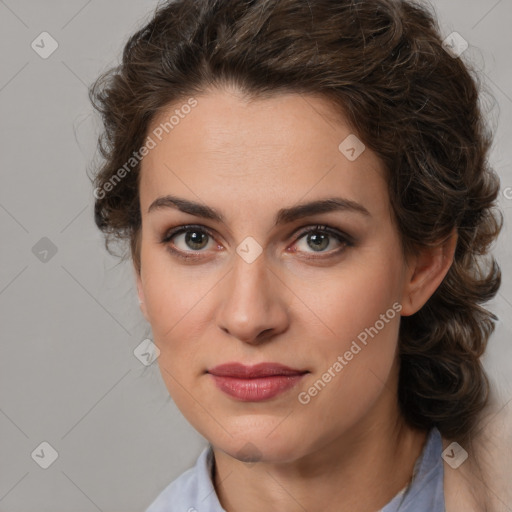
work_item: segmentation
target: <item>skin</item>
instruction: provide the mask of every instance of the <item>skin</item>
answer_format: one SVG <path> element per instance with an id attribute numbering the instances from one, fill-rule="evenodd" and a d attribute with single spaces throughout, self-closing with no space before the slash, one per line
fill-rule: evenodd
<path id="1" fill-rule="evenodd" d="M 323 97 L 288 94 L 248 102 L 234 89 L 212 90 L 196 98 L 199 104 L 142 160 L 139 202 L 142 214 L 141 273 L 135 272 L 141 310 L 151 326 L 155 343 L 161 351 L 158 362 L 167 389 L 184 416 L 215 448 L 215 487 L 222 506 L 229 512 L 276 510 L 287 512 L 308 510 L 376 512 L 408 483 L 427 434 L 404 424 L 397 407 L 397 344 L 400 315 L 411 315 L 422 307 L 442 281 L 453 260 L 456 235 L 438 247 L 425 249 L 406 261 L 402 255 L 398 233 L 392 217 L 382 163 L 368 147 L 354 162 L 346 158 L 337 147 L 353 130 Z M 269 361 L 309 371 L 296 387 L 264 402 L 241 402 L 218 390 L 206 369 L 233 360 L 249 365 Z M 333 379 L 306 406 L 298 401 L 298 394 L 309 389 L 365 329 L 373 325 L 395 302 L 403 307 Z M 364 206 L 371 215 L 340 211 L 317 214 L 274 228 L 274 216 L 280 208 L 334 196 L 349 198 Z M 189 262 L 172 255 L 160 241 L 171 228 L 189 223 L 198 224 L 212 231 L 214 238 L 206 237 L 198 259 Z M 149 205 L 158 197 L 170 194 L 212 206 L 223 214 L 226 222 L 212 221 L 170 208 L 148 211 Z M 325 224 L 356 239 L 352 247 L 331 236 L 319 252 L 299 229 Z M 237 254 L 236 249 L 248 235 L 259 243 L 263 252 L 250 264 Z M 199 253 L 180 234 L 167 244 L 188 253 Z M 150 131 L 171 114 L 180 105 L 172 105 L 162 118 L 153 120 Z M 244 462 L 242 454 L 255 462 Z"/>

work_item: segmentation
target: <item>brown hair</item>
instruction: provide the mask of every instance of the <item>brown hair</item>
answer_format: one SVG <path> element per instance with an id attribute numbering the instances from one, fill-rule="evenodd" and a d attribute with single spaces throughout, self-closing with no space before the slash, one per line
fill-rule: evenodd
<path id="1" fill-rule="evenodd" d="M 480 360 L 497 317 L 480 305 L 496 295 L 502 275 L 494 258 L 484 259 L 501 228 L 503 218 L 495 203 L 500 181 L 486 159 L 493 137 L 484 122 L 479 102 L 480 85 L 470 66 L 445 52 L 434 12 L 428 6 L 401 0 L 175 0 L 158 7 L 151 20 L 127 40 L 121 64 L 102 75 L 90 89 L 90 99 L 101 114 L 105 129 L 98 143 L 105 162 L 95 177 L 95 223 L 105 233 L 107 250 L 111 251 L 111 241 L 129 241 L 135 267 L 140 270 L 139 244 L 141 225 L 138 191 L 139 163 L 135 163 L 114 185 L 112 179 L 146 141 L 149 124 L 170 105 L 205 92 L 210 88 L 233 85 L 250 99 L 284 92 L 323 95 L 348 120 L 358 137 L 381 158 L 387 169 L 390 199 L 406 256 L 421 246 L 439 243 L 456 228 L 458 239 L 453 263 L 440 286 L 418 313 L 401 319 L 399 341 L 400 364 L 399 400 L 403 414 L 410 424 L 426 430 L 435 425 L 446 438 L 463 440 L 474 430 L 476 418 L 488 400 L 488 382 Z"/>

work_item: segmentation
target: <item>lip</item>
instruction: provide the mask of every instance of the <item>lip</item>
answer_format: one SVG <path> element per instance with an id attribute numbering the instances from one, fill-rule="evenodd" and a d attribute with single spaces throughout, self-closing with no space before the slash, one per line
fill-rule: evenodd
<path id="1" fill-rule="evenodd" d="M 236 362 L 218 365 L 206 371 L 209 373 L 218 376 L 238 378 L 249 379 L 254 378 L 278 376 L 293 376 L 306 373 L 308 371 L 293 368 L 277 363 L 269 362 L 265 362 L 250 366 L 249 366 Z"/>
<path id="2" fill-rule="evenodd" d="M 251 366 L 247 366 L 240 363 L 228 363 L 217 366 L 207 371 L 212 377 L 217 387 L 222 391 L 232 397 L 242 401 L 260 401 L 270 399 L 294 387 L 308 371 L 304 370 L 296 369 L 277 363 L 266 362 Z"/>

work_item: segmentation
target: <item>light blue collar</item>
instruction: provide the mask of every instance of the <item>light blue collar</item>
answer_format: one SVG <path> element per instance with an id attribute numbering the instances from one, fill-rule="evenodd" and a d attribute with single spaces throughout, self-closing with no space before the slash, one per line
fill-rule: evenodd
<path id="1" fill-rule="evenodd" d="M 397 495 L 383 508 L 381 512 L 445 512 L 444 489 L 444 473 L 443 460 L 441 456 L 443 450 L 441 435 L 437 428 L 433 428 L 429 433 L 421 455 L 416 461 L 413 472 L 413 478 L 410 485 L 404 492 Z"/>

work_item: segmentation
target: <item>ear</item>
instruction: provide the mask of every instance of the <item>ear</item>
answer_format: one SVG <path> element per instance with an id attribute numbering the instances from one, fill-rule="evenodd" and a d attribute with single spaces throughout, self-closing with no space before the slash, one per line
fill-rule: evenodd
<path id="1" fill-rule="evenodd" d="M 134 265 L 133 267 L 135 276 L 136 284 L 138 299 L 140 304 L 140 308 L 147 322 L 149 322 L 147 312 L 145 299 L 141 274 Z"/>
<path id="2" fill-rule="evenodd" d="M 417 254 L 409 259 L 407 267 L 405 284 L 402 295 L 402 309 L 400 313 L 403 316 L 408 316 L 413 314 L 420 310 L 440 285 L 448 271 L 453 261 L 458 235 L 455 227 L 449 237 L 449 238 L 434 247 L 422 247 Z"/>

